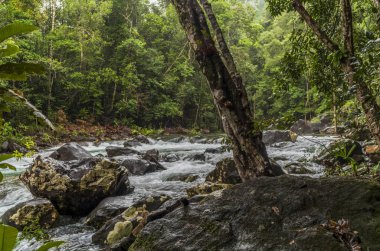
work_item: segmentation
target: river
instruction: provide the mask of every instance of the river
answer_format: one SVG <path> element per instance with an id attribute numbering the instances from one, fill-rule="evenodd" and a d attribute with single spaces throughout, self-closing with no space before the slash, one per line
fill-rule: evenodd
<path id="1" fill-rule="evenodd" d="M 157 149 L 161 155 L 170 154 L 174 154 L 178 156 L 180 160 L 173 162 L 161 162 L 166 170 L 147 174 L 142 176 L 130 176 L 131 183 L 135 188 L 134 192 L 125 196 L 120 196 L 119 199 L 128 205 L 133 203 L 140 199 L 153 195 L 165 194 L 174 198 L 185 195 L 185 189 L 203 182 L 208 172 L 214 169 L 217 162 L 224 158 L 232 156 L 231 152 L 227 152 L 216 154 L 206 153 L 206 161 L 194 161 L 186 160 L 188 156 L 200 153 L 204 153 L 206 149 L 213 148 L 217 148 L 221 146 L 220 140 L 216 140 L 215 143 L 204 144 L 200 143 L 191 143 L 188 138 L 185 138 L 177 143 L 159 140 L 150 139 L 151 144 L 144 144 L 140 146 L 134 147 L 134 149 L 142 152 L 152 149 Z M 313 163 L 311 160 L 319 150 L 337 138 L 333 137 L 327 137 L 306 136 L 299 137 L 295 143 L 289 142 L 283 142 L 272 145 L 267 148 L 269 156 L 282 166 L 290 163 L 301 162 L 309 169 L 316 173 L 311 176 L 318 177 L 323 174 L 323 168 L 317 164 Z M 66 243 L 58 250 L 76 251 L 87 250 L 85 251 L 99 250 L 99 247 L 91 243 L 91 236 L 96 230 L 83 224 L 84 218 L 73 218 L 64 216 L 60 219 L 59 224 L 54 228 L 47 231 L 53 240 L 62 240 Z M 4 180 L 0 185 L 0 217 L 5 211 L 19 203 L 32 199 L 33 197 L 26 187 L 18 180 L 18 175 L 24 171 L 32 162 L 33 158 L 25 158 L 18 161 L 13 159 L 8 162 L 17 167 L 17 171 L 6 171 Z M 106 142 L 96 146 L 92 143 L 87 144 L 83 147 L 94 155 L 101 154 L 106 155 L 105 148 L 108 146 L 123 146 L 123 141 L 116 141 L 112 142 Z M 190 183 L 178 181 L 166 181 L 167 178 L 179 174 L 195 174 L 200 176 L 200 179 Z M 15 250 L 24 251 L 34 251 L 42 242 L 23 240 L 18 243 Z M 59 146 L 44 151 L 38 154 L 43 156 L 47 156 Z"/>

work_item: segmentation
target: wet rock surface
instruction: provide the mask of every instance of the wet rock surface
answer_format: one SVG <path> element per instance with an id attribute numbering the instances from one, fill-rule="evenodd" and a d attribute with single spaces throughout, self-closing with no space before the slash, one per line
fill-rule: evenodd
<path id="1" fill-rule="evenodd" d="M 314 179 L 305 177 L 281 176 L 273 178 L 263 177 L 251 183 L 239 184 L 230 189 L 223 190 L 219 195 L 208 196 L 199 203 L 191 203 L 187 208 L 179 208 L 163 218 L 147 224 L 129 250 L 272 250 L 276 251 L 295 250 L 347 250 L 341 242 L 332 233 L 321 226 L 329 220 L 345 219 L 349 221 L 351 229 L 358 232 L 361 243 L 362 250 L 379 250 L 380 229 L 380 185 L 373 182 L 351 178 L 344 178 Z"/>
<path id="2" fill-rule="evenodd" d="M 219 190 L 230 188 L 234 185 L 230 184 L 214 183 L 209 182 L 205 182 L 196 186 L 186 189 L 187 194 L 189 198 L 199 195 L 204 195 L 212 193 Z"/>
<path id="3" fill-rule="evenodd" d="M 149 212 L 156 210 L 171 198 L 165 195 L 159 196 L 152 196 L 140 201 L 135 203 L 119 215 L 108 221 L 92 236 L 92 241 L 98 244 L 108 246 L 112 250 L 116 250 L 112 247 L 120 246 L 121 242 L 128 241 L 128 237 L 132 235 L 137 235 L 136 232 L 141 230 L 145 223 Z M 141 228 L 136 229 L 141 223 Z"/>
<path id="4" fill-rule="evenodd" d="M 135 175 L 143 175 L 147 173 L 156 172 L 156 171 L 165 170 L 165 169 L 162 165 L 157 162 L 152 162 L 147 160 L 136 158 L 130 158 L 122 161 L 121 165 L 125 166 L 130 174 Z"/>
<path id="5" fill-rule="evenodd" d="M 15 142 L 16 141 L 10 140 L 8 140 L 1 143 L 0 144 L 0 153 L 12 153 L 16 151 L 17 151 L 24 154 L 28 152 L 28 150 L 24 147 Z"/>
<path id="6" fill-rule="evenodd" d="M 61 214 L 76 215 L 86 215 L 93 209 L 105 198 L 112 196 L 126 194 L 133 191 L 133 187 L 130 185 L 126 168 L 106 159 L 95 158 L 95 157 L 78 161 L 64 162 L 49 158 L 44 159 L 37 157 L 33 164 L 19 177 L 34 196 L 45 198 L 49 199 Z"/>
<path id="7" fill-rule="evenodd" d="M 232 158 L 227 158 L 217 163 L 216 166 L 215 170 L 214 170 L 207 175 L 206 180 L 206 181 L 216 183 L 233 184 L 237 184 L 242 182 L 235 165 L 235 163 Z"/>
<path id="8" fill-rule="evenodd" d="M 199 175 L 191 174 L 174 174 L 166 178 L 166 181 L 175 181 L 190 182 L 188 183 L 193 182 L 199 179 L 200 178 Z"/>
<path id="9" fill-rule="evenodd" d="M 58 212 L 53 205 L 49 200 L 39 198 L 20 203 L 14 207 L 5 212 L 1 219 L 4 224 L 9 225 L 15 227 L 20 231 L 22 231 L 24 227 L 32 225 L 38 227 L 46 229 L 51 228 L 55 224 L 59 217 Z"/>
<path id="10" fill-rule="evenodd" d="M 75 143 L 69 143 L 64 145 L 55 151 L 50 155 L 51 158 L 62 161 L 82 160 L 83 159 L 92 157 L 92 155 L 79 144 Z"/>
<path id="11" fill-rule="evenodd" d="M 131 148 L 127 147 L 120 147 L 114 146 L 110 146 L 105 149 L 108 157 L 125 156 L 131 155 L 140 154 L 139 152 Z"/>
<path id="12" fill-rule="evenodd" d="M 86 225 L 92 226 L 98 229 L 108 220 L 109 220 L 118 215 L 124 211 L 133 204 L 132 203 L 131 201 L 126 200 L 125 196 L 118 196 L 116 197 L 110 197 L 105 199 L 101 201 L 95 209 L 93 209 L 91 213 L 86 217 L 85 222 Z"/>
<path id="13" fill-rule="evenodd" d="M 263 140 L 264 144 L 269 145 L 276 143 L 282 142 L 286 142 L 290 141 L 291 142 L 295 142 L 297 139 L 297 135 L 291 131 L 285 130 L 269 130 L 263 132 Z"/>

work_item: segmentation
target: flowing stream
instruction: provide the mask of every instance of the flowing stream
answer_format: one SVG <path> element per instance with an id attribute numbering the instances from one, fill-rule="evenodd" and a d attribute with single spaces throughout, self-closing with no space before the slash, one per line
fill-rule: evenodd
<path id="1" fill-rule="evenodd" d="M 189 139 L 184 139 L 177 143 L 158 140 L 151 140 L 151 144 L 145 144 L 133 148 L 141 152 L 153 149 L 157 149 L 161 155 L 169 154 L 178 156 L 179 160 L 174 162 L 160 162 L 167 170 L 148 174 L 141 176 L 130 176 L 131 183 L 135 188 L 134 192 L 125 196 L 120 196 L 119 199 L 128 205 L 133 203 L 140 199 L 153 195 L 165 194 L 174 198 L 185 195 L 185 189 L 203 182 L 207 174 L 214 169 L 217 162 L 224 158 L 233 156 L 230 152 L 215 154 L 206 153 L 206 161 L 194 161 L 186 160 L 188 156 L 200 153 L 204 153 L 206 149 L 213 148 L 217 148 L 221 146 L 218 140 L 211 144 L 190 143 Z M 282 166 L 290 163 L 301 162 L 308 168 L 317 174 L 311 175 L 317 177 L 324 173 L 322 167 L 310 161 L 319 150 L 337 138 L 333 137 L 322 137 L 307 136 L 298 138 L 297 142 L 281 142 L 268 147 L 269 156 Z M 60 220 L 58 224 L 55 228 L 48 230 L 48 234 L 55 240 L 62 240 L 66 242 L 59 250 L 84 250 L 88 251 L 95 250 L 99 250 L 99 248 L 91 243 L 91 236 L 96 230 L 83 224 L 84 218 L 74 218 L 63 216 Z M 13 160 L 7 162 L 17 167 L 17 171 L 6 171 L 4 180 L 0 185 L 0 218 L 5 211 L 19 203 L 32 199 L 33 197 L 26 187 L 18 180 L 18 175 L 24 171 L 32 162 L 33 158 L 25 158 L 19 161 Z M 106 155 L 105 148 L 108 146 L 122 146 L 124 142 L 118 141 L 99 144 L 98 146 L 89 143 L 83 147 L 94 155 L 101 154 Z M 23 251 L 33 251 L 42 243 L 31 240 L 22 240 L 17 245 L 16 250 Z M 190 183 L 178 181 L 166 181 L 167 178 L 180 174 L 195 174 L 201 177 L 195 181 Z M 57 147 L 38 153 L 43 156 L 48 156 Z"/>

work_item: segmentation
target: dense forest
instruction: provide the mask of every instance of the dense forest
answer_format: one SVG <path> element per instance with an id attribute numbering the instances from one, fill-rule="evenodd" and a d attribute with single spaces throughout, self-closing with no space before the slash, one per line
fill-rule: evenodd
<path id="1" fill-rule="evenodd" d="M 15 21 L 36 25 L 40 29 L 30 35 L 19 37 L 8 42 L 20 46 L 20 52 L 14 57 L 1 59 L 6 62 L 40 62 L 46 67 L 46 74 L 31 77 L 25 82 L 13 81 L 6 84 L 10 87 L 17 89 L 53 121 L 59 122 L 59 111 L 63 111 L 69 121 L 84 120 L 97 124 L 134 126 L 154 128 L 173 127 L 222 129 L 205 80 L 199 70 L 173 7 L 166 1 L 121 1 L 116 0 L 98 1 L 58 1 L 25 1 L 11 0 L 2 2 L 0 24 L 4 25 Z M 338 123 L 362 122 L 352 90 L 345 84 L 344 77 L 340 70 L 337 53 L 331 52 L 321 44 L 295 12 L 281 13 L 277 6 L 283 5 L 273 1 L 273 16 L 266 8 L 263 1 L 222 1 L 213 1 L 213 7 L 245 83 L 255 118 L 267 126 L 285 127 L 302 118 L 318 120 L 318 114 L 333 114 L 334 109 L 339 110 Z M 371 1 L 355 4 L 355 37 L 359 54 L 361 73 L 373 91 L 374 96 L 379 96 L 380 91 L 376 63 L 377 57 L 376 34 L 380 33 L 377 23 L 377 12 Z M 339 25 L 340 15 L 334 3 L 315 5 L 313 11 L 327 32 L 339 42 Z M 26 111 L 19 104 L 13 104 L 8 119 L 15 126 L 35 124 Z"/>
<path id="2" fill-rule="evenodd" d="M 37 0 L 0 0 L 0 251 L 88 250 L 134 251 L 163 250 L 295 250 L 380 250 L 380 0 Z"/>

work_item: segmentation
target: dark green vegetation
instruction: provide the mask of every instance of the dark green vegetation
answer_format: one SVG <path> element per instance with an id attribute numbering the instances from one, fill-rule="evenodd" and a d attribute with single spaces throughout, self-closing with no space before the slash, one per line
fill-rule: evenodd
<path id="1" fill-rule="evenodd" d="M 8 42 L 20 46 L 20 52 L 14 57 L 3 58 L 1 62 L 41 62 L 48 72 L 43 75 L 30 77 L 27 82 L 14 81 L 1 83 L 19 91 L 55 122 L 65 122 L 58 111 L 64 111 L 69 121 L 74 122 L 78 119 L 102 124 L 134 126 L 155 128 L 172 127 L 222 129 L 204 77 L 199 72 L 193 53 L 190 48 L 173 7 L 166 1 L 161 0 L 153 4 L 146 0 L 135 1 L 127 0 L 80 1 L 66 0 L 6 0 L 0 7 L 0 26 L 16 21 L 37 26 L 39 30 L 30 35 L 19 37 Z M 346 85 L 339 64 L 339 56 L 324 47 L 293 11 L 279 15 L 287 6 L 282 2 L 270 1 L 272 15 L 266 10 L 263 1 L 215 0 L 212 5 L 246 86 L 255 117 L 265 126 L 272 124 L 282 127 L 290 125 L 294 121 L 305 117 L 309 120 L 322 113 L 333 113 L 334 105 L 339 112 L 338 122 L 364 122 L 353 95 L 351 88 Z M 358 45 L 357 56 L 360 61 L 360 73 L 371 88 L 374 96 L 379 96 L 377 53 L 378 47 L 375 41 L 379 32 L 377 24 L 377 11 L 372 1 L 353 2 L 355 33 L 355 41 Z M 340 17 L 337 11 L 338 1 L 322 3 L 311 1 L 307 5 L 328 34 L 340 41 L 338 37 Z M 36 121 L 22 105 L 13 103 L 11 112 L 5 118 L 21 131 L 29 132 L 27 127 L 34 127 Z"/>

